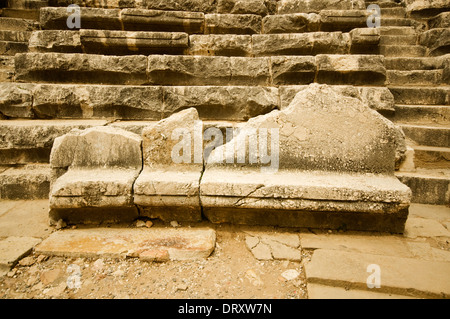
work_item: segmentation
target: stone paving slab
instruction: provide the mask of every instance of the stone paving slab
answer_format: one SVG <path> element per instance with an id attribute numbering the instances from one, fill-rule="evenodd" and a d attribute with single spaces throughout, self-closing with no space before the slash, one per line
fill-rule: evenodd
<path id="1" fill-rule="evenodd" d="M 298 235 L 293 233 L 253 232 L 247 231 L 245 241 L 247 247 L 252 253 L 257 260 L 269 260 L 273 259 L 284 260 L 300 261 L 301 259 L 300 241 Z"/>
<path id="2" fill-rule="evenodd" d="M 387 293 L 381 293 L 374 291 L 368 291 L 351 289 L 347 289 L 340 287 L 334 287 L 316 284 L 308 284 L 307 286 L 309 299 L 415 299 L 411 297 L 399 295 Z"/>
<path id="3" fill-rule="evenodd" d="M 8 236 L 45 238 L 50 234 L 52 230 L 49 226 L 48 218 L 49 204 L 47 199 L 42 200 L 26 201 L 0 201 L 0 237 L 10 237 Z M 2 213 L 4 207 L 9 209 L 3 214 Z"/>
<path id="4" fill-rule="evenodd" d="M 161 262 L 171 260 L 188 260 L 206 258 L 211 254 L 215 247 L 216 231 L 209 229 L 184 229 L 162 228 L 140 229 L 114 228 L 94 228 L 92 229 L 74 229 L 55 232 L 35 248 L 36 253 L 53 256 L 96 258 L 115 258 L 136 257 L 146 261 L 154 261 Z"/>
<path id="5" fill-rule="evenodd" d="M 41 242 L 41 239 L 30 237 L 18 237 L 12 236 L 0 241 L 0 276 L 6 274 L 18 261 L 20 259 L 26 255 L 32 250 L 34 246 Z"/>
<path id="6" fill-rule="evenodd" d="M 450 237 L 450 232 L 442 224 L 435 220 L 422 218 L 409 217 L 405 225 L 405 236 L 410 238 L 423 237 Z"/>
<path id="7" fill-rule="evenodd" d="M 322 249 L 318 249 L 314 253 L 310 262 L 305 266 L 306 276 L 309 283 L 314 283 L 350 289 L 370 290 L 367 287 L 367 282 L 375 272 L 367 270 L 370 265 L 375 265 L 379 266 L 380 273 L 380 286 L 377 291 L 383 293 L 389 293 L 405 295 L 414 297 L 433 298 L 450 298 L 450 262 L 427 261 L 410 258 L 377 255 Z"/>

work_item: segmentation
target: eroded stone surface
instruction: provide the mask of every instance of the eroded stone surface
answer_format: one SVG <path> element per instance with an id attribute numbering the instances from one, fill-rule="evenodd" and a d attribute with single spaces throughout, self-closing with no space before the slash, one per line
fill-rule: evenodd
<path id="1" fill-rule="evenodd" d="M 301 261 L 301 251 L 299 248 L 300 244 L 299 237 L 294 234 L 285 234 L 281 233 L 277 234 L 269 233 L 256 233 L 252 232 L 247 235 L 245 240 L 247 247 L 258 260 L 268 260 L 273 259 L 286 260 Z"/>
<path id="2" fill-rule="evenodd" d="M 0 240 L 0 276 L 6 274 L 18 261 L 32 250 L 34 246 L 35 246 L 41 242 L 41 239 L 32 237 L 7 237 L 6 239 Z"/>
<path id="3" fill-rule="evenodd" d="M 157 228 L 149 228 L 127 229 L 119 228 L 106 228 L 67 230 L 56 232 L 36 247 L 36 252 L 46 255 L 72 257 L 97 258 L 115 258 L 134 257 L 146 261 L 154 261 L 161 262 L 171 260 L 190 260 L 207 258 L 213 251 L 215 247 L 215 232 L 210 229 L 187 229 Z"/>

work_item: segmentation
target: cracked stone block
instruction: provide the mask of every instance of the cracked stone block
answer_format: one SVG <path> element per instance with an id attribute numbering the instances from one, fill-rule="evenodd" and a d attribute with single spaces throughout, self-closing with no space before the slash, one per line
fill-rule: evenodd
<path id="1" fill-rule="evenodd" d="M 264 16 L 271 12 L 268 10 L 273 10 L 272 6 L 274 5 L 270 3 L 275 1 L 259 0 L 218 0 L 217 9 L 218 13 L 244 14 L 255 14 Z"/>
<path id="2" fill-rule="evenodd" d="M 205 216 L 214 223 L 226 222 L 244 224 L 275 225 L 279 226 L 403 232 L 411 197 L 411 190 L 394 176 L 399 131 L 396 126 L 358 99 L 326 85 L 311 84 L 299 92 L 287 108 L 251 119 L 240 127 L 240 131 L 227 143 L 214 149 L 208 158 L 200 187 L 200 196 Z M 259 135 L 259 144 L 254 140 Z"/>
<path id="3" fill-rule="evenodd" d="M 420 1 L 410 0 L 402 0 L 403 4 L 405 5 L 407 14 L 414 16 L 421 17 L 430 17 L 434 16 L 443 11 L 448 11 L 450 4 L 450 0 L 424 0 Z"/>
<path id="4" fill-rule="evenodd" d="M 377 54 L 379 51 L 379 45 L 381 36 L 380 35 L 380 30 L 377 28 L 355 28 L 349 32 L 351 39 L 351 54 Z"/>
<path id="5" fill-rule="evenodd" d="M 450 26 L 450 12 L 442 12 L 442 13 L 428 20 L 428 23 L 429 29 L 440 28 L 449 28 Z"/>
<path id="6" fill-rule="evenodd" d="M 369 13 L 365 10 L 324 10 L 320 11 L 320 31 L 339 31 L 348 32 L 355 28 L 367 28 L 367 20 Z"/>
<path id="7" fill-rule="evenodd" d="M 137 209 L 133 202 L 132 187 L 142 168 L 142 140 L 140 136 L 117 128 L 102 126 L 88 129 L 83 131 L 75 130 L 55 140 L 50 157 L 50 164 L 53 171 L 50 198 L 50 218 L 53 223 L 61 219 L 69 223 L 103 221 L 132 220 L 137 217 Z"/>
<path id="8" fill-rule="evenodd" d="M 203 124 L 199 119 L 198 113 L 195 108 L 189 108 L 173 115 L 143 130 L 143 155 L 144 167 L 134 185 L 134 203 L 140 207 L 141 215 L 153 218 L 159 218 L 166 221 L 201 221 L 201 210 L 199 198 L 199 185 L 203 167 Z"/>

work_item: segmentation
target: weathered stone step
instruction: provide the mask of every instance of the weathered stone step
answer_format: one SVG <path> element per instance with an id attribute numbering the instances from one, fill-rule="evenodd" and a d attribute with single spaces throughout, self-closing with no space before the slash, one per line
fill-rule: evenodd
<path id="1" fill-rule="evenodd" d="M 22 19 L 27 19 L 37 21 L 39 21 L 39 9 L 20 9 L 4 8 L 2 11 L 2 16 L 4 17 Z"/>
<path id="2" fill-rule="evenodd" d="M 48 0 L 8 0 L 8 8 L 17 9 L 41 9 L 39 8 L 44 7 L 48 6 L 49 2 Z"/>
<path id="3" fill-rule="evenodd" d="M 450 186 L 450 171 L 443 169 L 419 169 L 415 172 L 397 172 L 396 175 L 400 181 L 410 187 L 413 195 L 412 202 L 416 203 L 438 205 L 448 205 L 450 199 L 448 190 Z"/>
<path id="4" fill-rule="evenodd" d="M 394 96 L 396 104 L 405 105 L 450 105 L 450 87 L 401 87 L 393 86 L 389 88 Z"/>
<path id="5" fill-rule="evenodd" d="M 418 146 L 411 146 L 414 150 L 414 163 L 416 168 L 435 169 L 443 169 L 450 170 L 450 148 L 444 147 L 437 147 L 417 145 Z"/>
<path id="6" fill-rule="evenodd" d="M 443 66 L 444 61 L 450 57 L 450 56 L 443 56 L 441 57 L 385 57 L 385 65 L 387 70 L 425 70 L 444 69 L 444 64 Z"/>
<path id="7" fill-rule="evenodd" d="M 407 86 L 428 85 L 435 85 L 446 84 L 443 80 L 443 70 L 418 70 L 408 71 L 392 70 L 388 70 L 386 75 L 388 85 L 403 85 Z"/>
<path id="8" fill-rule="evenodd" d="M 421 57 L 425 56 L 426 52 L 427 51 L 425 47 L 420 45 L 380 45 L 380 54 L 381 54 L 387 57 L 396 57 L 400 56 L 405 57 Z"/>
<path id="9" fill-rule="evenodd" d="M 37 199 L 44 199 L 48 198 L 50 187 L 50 178 L 51 170 L 49 164 L 34 164 L 23 166 L 6 168 L 3 172 L 0 168 L 0 199 L 20 200 Z"/>
<path id="10" fill-rule="evenodd" d="M 382 1 L 365 1 L 365 5 L 368 6 L 371 4 L 373 4 L 377 5 L 381 8 L 403 8 L 403 6 L 399 3 L 398 3 L 394 1 L 384 0 Z"/>
<path id="11" fill-rule="evenodd" d="M 358 289 L 368 292 L 390 293 L 423 298 L 447 298 L 450 294 L 450 281 L 446 275 L 450 269 L 450 263 L 442 261 L 428 261 L 411 258 L 403 258 L 396 256 L 388 256 L 335 250 L 319 249 L 314 252 L 310 261 L 305 267 L 306 275 L 308 283 L 340 287 L 348 289 Z M 379 267 L 380 287 L 371 289 L 367 287 L 373 270 L 368 269 L 371 264 Z M 414 281 L 414 290 L 410 287 Z"/>
<path id="12" fill-rule="evenodd" d="M 38 29 L 39 28 L 39 24 L 37 21 L 33 20 L 16 18 L 0 17 L 0 30 L 21 31 L 33 31 Z"/>
<path id="13" fill-rule="evenodd" d="M 384 17 L 389 17 L 404 18 L 406 15 L 406 10 L 402 7 L 380 7 L 381 9 L 381 16 Z"/>
<path id="14" fill-rule="evenodd" d="M 450 107 L 445 105 L 429 105 L 431 106 L 423 105 L 395 105 L 395 115 L 389 118 L 393 121 L 402 123 L 417 124 L 440 124 L 444 125 L 446 124 L 450 124 Z"/>
<path id="15" fill-rule="evenodd" d="M 413 27 L 393 26 L 380 26 L 379 30 L 381 35 L 415 35 L 418 33 L 417 32 Z"/>
<path id="16" fill-rule="evenodd" d="M 390 17 L 385 17 L 384 18 L 383 13 L 381 13 L 381 20 L 380 18 L 381 26 L 391 27 L 389 26 L 408 26 L 406 27 L 414 26 L 418 23 L 414 20 L 406 18 Z"/>
<path id="17" fill-rule="evenodd" d="M 0 103 L 0 111 L 6 116 L 31 118 L 35 117 L 46 118 L 84 118 L 88 119 L 97 118 L 159 120 L 177 111 L 190 107 L 196 107 L 202 120 L 247 120 L 258 115 L 265 114 L 279 107 L 279 96 L 278 89 L 273 87 L 247 86 L 128 86 L 102 85 L 40 84 L 18 83 L 0 83 L 0 91 L 5 92 Z"/>
<path id="18" fill-rule="evenodd" d="M 410 124 L 396 123 L 401 126 L 406 136 L 421 145 L 441 147 L 450 147 L 450 126 L 446 125 L 439 126 L 436 124 L 432 126 L 426 125 L 414 125 Z"/>
<path id="19" fill-rule="evenodd" d="M 27 44 L 29 39 L 31 35 L 31 31 L 20 31 L 4 30 L 0 30 L 0 41 L 21 42 L 25 43 Z"/>
<path id="20" fill-rule="evenodd" d="M 2 120 L 0 123 L 0 130 L 2 138 L 0 145 L 0 165 L 22 165 L 32 163 L 48 163 L 51 150 L 55 138 L 65 134 L 74 129 L 84 129 L 95 126 L 102 126 L 107 124 L 108 122 L 104 120 Z"/>
<path id="21" fill-rule="evenodd" d="M 18 53 L 23 53 L 28 51 L 28 44 L 27 42 L 23 42 L 7 41 L 0 40 L 0 55 L 6 55 L 13 56 Z"/>
<path id="22" fill-rule="evenodd" d="M 380 37 L 380 45 L 416 45 L 418 40 L 417 35 L 384 35 Z"/>
<path id="23" fill-rule="evenodd" d="M 123 30 L 130 31 L 164 31 L 194 33 L 203 33 L 205 17 L 204 13 L 198 12 L 170 11 L 138 9 L 112 9 L 90 8 L 80 8 L 80 24 L 73 29 Z M 71 14 L 65 7 L 48 7 L 40 9 L 40 22 L 43 29 L 55 29 L 68 30 L 67 21 Z M 261 20 L 261 17 L 257 17 Z"/>
<path id="24" fill-rule="evenodd" d="M 427 56 L 438 56 L 450 53 L 450 27 L 445 28 L 438 28 L 429 30 L 422 33 L 419 38 L 419 44 L 420 44 L 427 48 Z"/>
<path id="25" fill-rule="evenodd" d="M 305 13 L 318 12 L 322 10 L 365 10 L 366 8 L 365 2 L 362 0 L 357 0 L 353 1 L 345 0 L 336 1 L 330 0 L 313 1 L 303 0 L 280 0 L 277 4 L 277 14 L 296 13 Z"/>
<path id="26" fill-rule="evenodd" d="M 117 259 L 128 258 L 138 258 L 143 261 L 154 262 L 163 262 L 173 260 L 194 260 L 207 258 L 215 250 L 216 236 L 214 229 L 200 228 L 195 229 L 183 228 L 178 229 L 162 227 L 153 227 L 149 229 L 145 228 L 132 229 L 120 228 L 97 228 L 70 230 L 66 230 L 54 233 L 35 248 L 36 252 L 44 255 L 70 257 L 93 258 L 113 258 Z"/>
<path id="27" fill-rule="evenodd" d="M 265 86 L 276 85 L 291 85 L 308 84 L 313 82 L 333 84 L 374 85 L 384 85 L 386 74 L 383 57 L 374 55 L 328 55 L 306 56 L 242 57 L 204 56 L 152 55 L 147 57 L 141 56 L 110 56 L 79 54 L 47 53 L 28 53 L 15 56 L 16 81 L 75 83 L 118 84 L 140 85 L 144 84 L 157 85 L 191 86 L 196 85 L 261 85 Z"/>

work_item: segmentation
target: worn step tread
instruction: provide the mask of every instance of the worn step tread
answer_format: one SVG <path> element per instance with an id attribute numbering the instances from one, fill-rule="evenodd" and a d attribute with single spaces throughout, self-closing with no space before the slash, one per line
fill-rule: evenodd
<path id="1" fill-rule="evenodd" d="M 423 85 L 425 86 L 430 85 L 439 85 L 443 83 L 443 70 L 391 70 L 387 70 L 386 77 L 387 75 L 387 82 L 391 85 L 396 85 L 396 84 L 412 86 Z"/>

